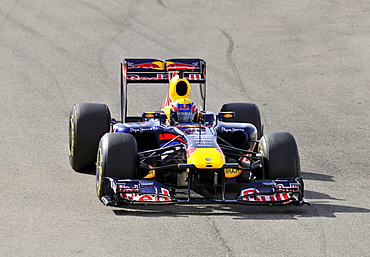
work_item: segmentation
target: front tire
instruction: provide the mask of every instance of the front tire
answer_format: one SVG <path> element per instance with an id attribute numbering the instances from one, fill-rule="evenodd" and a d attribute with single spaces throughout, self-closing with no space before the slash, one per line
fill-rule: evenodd
<path id="1" fill-rule="evenodd" d="M 262 125 L 261 120 L 260 113 L 258 108 L 255 104 L 249 103 L 227 103 L 222 106 L 221 111 L 222 112 L 232 111 L 236 114 L 234 118 L 227 119 L 227 122 L 235 122 L 250 123 L 254 125 L 256 127 L 257 131 L 257 139 L 260 139 L 263 133 Z"/>
<path id="2" fill-rule="evenodd" d="M 133 179 L 137 178 L 137 170 L 138 152 L 136 140 L 131 134 L 121 133 L 106 133 L 101 139 L 99 144 L 96 167 L 96 180 L 97 178 L 96 188 L 99 199 L 103 196 L 109 195 L 109 185 L 104 184 L 103 177 L 108 177 L 120 179 Z"/>
<path id="3" fill-rule="evenodd" d="M 69 122 L 69 158 L 71 167 L 76 171 L 80 171 L 94 163 L 100 138 L 110 130 L 110 125 L 111 117 L 109 109 L 105 104 L 87 103 L 83 103 L 79 104 L 75 104 L 71 112 Z"/>
<path id="4" fill-rule="evenodd" d="M 264 175 L 266 179 L 289 178 L 296 177 L 300 177 L 300 162 L 299 158 L 298 147 L 295 138 L 290 133 L 284 132 L 277 132 L 273 133 L 269 133 L 263 136 L 260 141 L 259 146 L 259 151 L 262 156 L 262 167 L 264 171 Z"/>

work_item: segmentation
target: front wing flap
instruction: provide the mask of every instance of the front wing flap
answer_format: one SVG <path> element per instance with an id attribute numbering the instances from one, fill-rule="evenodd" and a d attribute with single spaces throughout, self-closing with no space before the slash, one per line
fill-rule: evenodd
<path id="1" fill-rule="evenodd" d="M 235 200 L 217 199 L 192 199 L 189 194 L 187 199 L 177 199 L 171 189 L 164 185 L 156 181 L 150 180 L 135 180 L 125 179 L 103 178 L 110 180 L 111 196 L 103 196 L 101 200 L 106 205 L 133 204 L 190 204 L 194 203 L 199 204 L 204 203 L 209 204 L 213 203 L 218 204 L 255 204 L 276 205 L 289 204 L 300 205 L 309 204 L 303 196 L 303 182 L 301 176 L 296 178 L 271 180 L 253 181 L 244 185 L 241 189 Z"/>
<path id="2" fill-rule="evenodd" d="M 303 196 L 304 190 L 304 186 L 303 181 L 301 177 L 295 177 L 297 178 L 283 179 L 270 180 L 254 181 L 249 183 L 243 186 L 240 191 L 237 201 L 244 204 L 271 204 L 269 205 L 278 204 L 293 204 L 298 205 L 309 204 Z"/>
<path id="3" fill-rule="evenodd" d="M 127 180 L 109 178 L 111 185 L 111 189 L 113 193 L 113 199 L 114 203 L 124 202 L 125 203 L 146 203 L 144 204 L 153 203 L 173 203 L 173 196 L 170 192 L 169 188 L 155 181 L 149 180 L 133 180 L 125 179 Z"/>

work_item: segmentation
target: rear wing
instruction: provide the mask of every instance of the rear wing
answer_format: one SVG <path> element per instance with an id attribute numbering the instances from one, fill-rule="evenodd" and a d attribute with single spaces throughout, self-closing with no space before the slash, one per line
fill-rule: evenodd
<path id="1" fill-rule="evenodd" d="M 172 77 L 177 74 L 186 79 L 191 83 L 199 83 L 200 87 L 201 95 L 203 102 L 203 110 L 205 110 L 206 84 L 206 63 L 203 59 L 189 58 L 180 58 L 163 60 L 148 58 L 126 58 L 121 64 L 121 118 L 122 122 L 127 122 L 127 85 L 133 83 L 169 83 Z"/>

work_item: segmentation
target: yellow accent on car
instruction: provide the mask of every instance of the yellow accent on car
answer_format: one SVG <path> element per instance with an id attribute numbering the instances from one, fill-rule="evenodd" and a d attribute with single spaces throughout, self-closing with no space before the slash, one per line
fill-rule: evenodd
<path id="1" fill-rule="evenodd" d="M 145 118 L 153 118 L 154 116 L 154 114 L 152 113 L 146 113 L 145 116 Z"/>
<path id="2" fill-rule="evenodd" d="M 261 143 L 259 143 L 258 148 L 258 152 L 260 152 L 262 157 L 266 157 L 265 156 L 264 150 Z"/>
<path id="3" fill-rule="evenodd" d="M 169 96 L 172 102 L 173 101 L 174 101 L 181 98 L 189 98 L 189 97 L 191 90 L 191 86 L 189 82 L 185 79 L 183 78 L 179 78 L 178 74 L 177 76 L 175 76 L 170 80 L 169 87 Z"/>
<path id="4" fill-rule="evenodd" d="M 156 171 L 154 170 L 150 170 L 149 173 L 143 178 L 147 179 L 155 177 Z M 154 168 L 150 165 L 147 165 L 151 168 Z"/>
<path id="5" fill-rule="evenodd" d="M 241 174 L 242 172 L 242 170 L 241 169 L 233 168 L 226 168 L 224 169 L 225 175 L 225 177 L 228 178 L 233 178 Z"/>
<path id="6" fill-rule="evenodd" d="M 164 62 L 160 61 L 156 61 L 152 63 L 155 64 L 159 66 L 159 68 L 152 68 L 158 70 L 163 70 L 164 68 Z"/>
<path id="7" fill-rule="evenodd" d="M 97 164 L 99 172 L 99 177 L 97 181 L 97 192 L 99 199 L 102 195 L 100 194 L 102 193 L 101 190 L 102 182 L 103 178 L 102 173 L 102 167 L 103 157 L 99 149 L 97 159 Z"/>
<path id="8" fill-rule="evenodd" d="M 196 168 L 201 169 L 218 169 L 223 167 L 225 163 L 225 159 L 223 154 L 220 149 L 214 148 L 198 148 L 188 156 L 187 161 L 188 164 L 194 164 Z"/>
<path id="9" fill-rule="evenodd" d="M 75 131 L 73 119 L 74 119 L 74 115 L 71 115 L 70 117 L 71 135 L 70 133 L 71 139 L 70 137 L 71 142 L 70 149 L 70 156 L 74 156 L 74 152 L 75 138 Z"/>

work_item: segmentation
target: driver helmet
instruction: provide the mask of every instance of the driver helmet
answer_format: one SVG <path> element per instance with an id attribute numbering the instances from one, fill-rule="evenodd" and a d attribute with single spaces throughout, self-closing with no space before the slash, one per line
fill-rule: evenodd
<path id="1" fill-rule="evenodd" d="M 189 99 L 187 98 L 176 99 L 172 104 L 171 113 L 171 121 L 179 123 L 191 123 L 195 121 L 196 119 L 197 111 L 197 107 L 195 103 Z"/>

